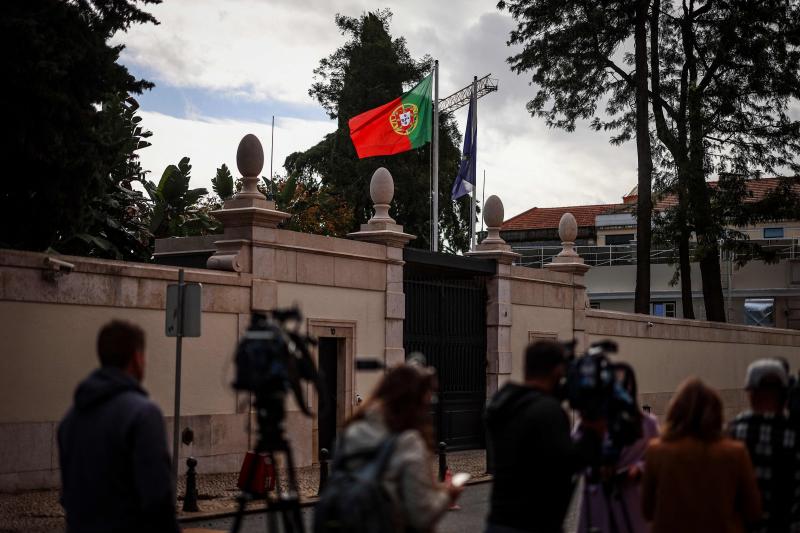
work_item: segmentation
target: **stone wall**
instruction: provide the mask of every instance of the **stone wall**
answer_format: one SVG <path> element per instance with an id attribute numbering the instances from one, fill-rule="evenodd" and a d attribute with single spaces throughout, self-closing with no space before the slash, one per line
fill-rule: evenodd
<path id="1" fill-rule="evenodd" d="M 178 268 L 64 256 L 58 258 L 73 264 L 75 269 L 50 281 L 46 277 L 45 254 L 4 250 L 0 252 L 0 334 L 4 340 L 4 355 L 0 360 L 0 490 L 55 486 L 58 482 L 55 434 L 58 421 L 68 409 L 76 384 L 97 366 L 94 343 L 98 329 L 113 317 L 140 323 L 147 333 L 147 367 L 144 385 L 164 412 L 171 441 L 174 388 L 175 339 L 165 337 L 164 326 L 166 284 L 177 282 Z M 358 377 L 353 370 L 355 356 L 386 357 L 387 316 L 398 312 L 387 308 L 387 273 L 398 277 L 393 268 L 403 268 L 393 249 L 383 245 L 273 230 L 273 242 L 262 244 L 253 256 L 256 273 L 185 269 L 185 281 L 203 283 L 202 337 L 183 339 L 181 427 L 193 427 L 197 440 L 191 451 L 200 461 L 200 472 L 236 471 L 247 446 L 247 398 L 237 398 L 230 386 L 234 372 L 232 356 L 240 335 L 248 326 L 252 309 L 262 311 L 298 304 L 305 316 L 304 328 L 327 326 L 316 334 L 352 339 L 345 345 L 349 356 L 342 396 L 342 418 L 352 412 L 356 394 L 367 397 L 377 377 L 371 374 Z M 286 418 L 290 436 L 297 445 L 296 460 L 300 466 L 316 461 L 315 420 L 305 418 L 292 403 Z M 402 312 L 399 331 L 394 327 L 388 338 L 402 354 Z M 396 285 L 388 299 L 397 307 Z"/>
<path id="2" fill-rule="evenodd" d="M 747 365 L 754 360 L 763 357 L 785 357 L 795 372 L 800 366 L 800 331 L 766 328 L 669 318 L 665 318 L 606 311 L 586 310 L 586 334 L 589 342 L 612 338 L 619 346 L 618 359 L 630 363 L 637 373 L 641 404 L 650 405 L 657 416 L 662 417 L 670 399 L 680 383 L 690 376 L 699 377 L 719 390 L 723 398 L 726 416 L 730 417 L 746 407 L 746 398 L 742 389 Z"/>

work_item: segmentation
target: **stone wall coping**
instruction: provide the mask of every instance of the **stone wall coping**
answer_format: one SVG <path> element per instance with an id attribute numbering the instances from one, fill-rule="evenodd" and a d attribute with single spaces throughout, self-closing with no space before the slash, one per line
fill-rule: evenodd
<path id="1" fill-rule="evenodd" d="M 380 247 L 383 255 L 379 257 L 355 253 L 351 253 L 333 250 L 325 250 L 317 248 L 308 247 L 285 243 L 277 243 L 262 241 L 253 241 L 253 245 L 261 247 L 298 252 L 315 255 L 337 257 L 362 261 L 384 263 L 398 264 L 402 265 L 405 261 L 388 258 L 386 252 L 386 246 L 382 245 L 375 245 Z M 366 245 L 372 243 L 362 243 Z"/>
<path id="2" fill-rule="evenodd" d="M 532 280 L 573 285 L 573 278 L 572 274 L 560 272 L 551 271 L 543 269 L 512 265 L 511 270 L 511 279 L 518 279 Z"/>
<path id="3" fill-rule="evenodd" d="M 223 234 L 211 234 L 209 235 L 186 237 L 172 237 L 155 239 L 155 244 L 154 255 L 163 255 L 202 251 L 202 252 L 215 251 L 214 242 L 224 238 Z"/>
<path id="4" fill-rule="evenodd" d="M 542 269 L 536 269 L 525 267 L 512 267 L 510 275 L 498 276 L 512 281 L 540 283 L 551 285 L 575 287 L 577 289 L 586 289 L 583 276 L 575 276 L 560 272 L 546 271 Z M 557 277 L 552 275 L 557 273 Z M 543 275 L 539 275 L 540 271 Z"/>
<path id="5" fill-rule="evenodd" d="M 45 270 L 44 260 L 48 257 L 54 257 L 75 265 L 74 272 L 82 273 L 162 280 L 177 281 L 180 267 L 94 258 L 5 249 L 0 249 L 0 266 Z M 223 285 L 242 286 L 250 286 L 252 278 L 251 274 L 243 274 L 213 270 L 190 268 L 184 268 L 186 281 Z"/>
<path id="6" fill-rule="evenodd" d="M 628 337 L 655 338 L 714 342 L 794 346 L 800 347 L 800 331 L 794 330 L 675 318 L 660 317 L 614 311 L 587 309 L 585 313 L 586 317 L 586 334 L 600 336 L 604 335 Z"/>
<path id="7" fill-rule="evenodd" d="M 386 246 L 379 244 L 356 241 L 349 239 L 278 229 L 275 233 L 275 244 L 316 252 L 333 252 L 351 257 L 358 256 L 369 259 L 382 260 L 386 258 Z"/>

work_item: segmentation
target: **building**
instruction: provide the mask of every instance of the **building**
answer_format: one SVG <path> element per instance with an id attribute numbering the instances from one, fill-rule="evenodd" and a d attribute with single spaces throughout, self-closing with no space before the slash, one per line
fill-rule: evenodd
<path id="1" fill-rule="evenodd" d="M 612 340 L 619 345 L 619 359 L 631 363 L 637 374 L 640 403 L 650 405 L 655 416 L 663 416 L 672 394 L 687 375 L 698 375 L 720 391 L 728 418 L 747 404 L 741 382 L 748 364 L 757 357 L 785 357 L 795 369 L 800 365 L 800 332 L 586 309 L 585 265 L 580 258 L 564 254 L 543 269 L 512 265 L 518 257 L 499 236 L 504 216 L 502 203 L 496 196 L 488 198 L 483 212 L 489 236 L 467 257 L 412 250 L 405 245 L 413 238 L 388 216 L 395 188 L 388 169 L 377 169 L 369 185 L 376 215 L 345 239 L 300 233 L 277 227 L 290 213 L 280 212 L 256 188 L 263 165 L 263 151 L 255 136 L 245 136 L 236 159 L 245 185 L 216 215 L 224 225 L 224 234 L 161 240 L 155 249 L 160 265 L 68 256 L 0 249 L 0 336 L 5 342 L 0 364 L 0 492 L 59 486 L 57 426 L 71 403 L 75 386 L 97 365 L 94 342 L 99 328 L 111 318 L 135 321 L 147 331 L 148 364 L 144 386 L 163 411 L 170 443 L 176 415 L 179 429 L 190 427 L 196 436 L 191 447 L 178 443 L 181 468 L 188 455 L 198 459 L 198 473 L 237 472 L 256 435 L 249 394 L 232 389 L 235 346 L 251 322 L 251 313 L 267 313 L 296 304 L 305 318 L 294 325 L 319 340 L 310 357 L 323 371 L 328 409 L 321 409 L 321 395 L 309 384 L 301 384 L 312 415 L 305 416 L 295 401 L 287 401 L 284 425 L 298 467 L 320 462 L 321 448 L 330 446 L 362 398 L 369 396 L 381 373 L 360 368 L 355 361 L 368 359 L 386 366 L 402 363 L 413 351 L 422 351 L 437 372 L 439 384 L 435 416 L 437 435 L 451 450 L 483 447 L 482 414 L 486 402 L 505 382 L 523 380 L 524 348 L 535 339 L 576 340 L 580 350 L 599 340 Z M 183 267 L 186 283 L 202 283 L 202 336 L 183 340 L 181 373 L 176 372 L 175 339 L 166 334 L 168 286 L 178 281 Z M 175 379 L 182 379 L 180 413 L 174 411 Z M 563 225 L 563 235 L 577 234 L 577 225 Z"/>
<path id="2" fill-rule="evenodd" d="M 540 268 L 562 249 L 557 234 L 560 217 L 568 211 L 574 215 L 579 226 L 575 249 L 593 269 L 585 276 L 591 308 L 633 312 L 636 274 L 636 221 L 633 211 L 638 196 L 635 187 L 620 203 L 546 208 L 534 207 L 505 221 L 500 234 L 521 257 L 517 264 Z M 735 228 L 752 241 L 776 252 L 778 261 L 775 265 L 753 260 L 739 268 L 735 253 L 724 253 L 721 262 L 722 277 L 728 320 L 734 323 L 800 329 L 800 216 L 790 220 L 778 220 L 743 228 Z M 675 283 L 677 255 L 675 250 L 654 248 L 651 252 L 651 313 L 658 316 L 683 317 L 679 285 Z M 705 317 L 699 268 L 697 264 L 692 264 L 692 281 L 695 316 L 701 320 Z M 754 200 L 760 199 L 777 185 L 777 178 L 748 181 L 748 188 Z M 656 213 L 673 204 L 674 196 L 656 200 L 654 208 Z"/>

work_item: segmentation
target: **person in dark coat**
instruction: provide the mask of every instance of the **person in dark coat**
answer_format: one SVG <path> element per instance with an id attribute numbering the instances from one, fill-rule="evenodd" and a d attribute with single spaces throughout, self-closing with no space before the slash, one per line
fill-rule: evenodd
<path id="1" fill-rule="evenodd" d="M 74 397 L 74 404 L 57 429 L 62 485 L 61 502 L 66 512 L 67 533 L 131 533 L 135 532 L 172 533 L 180 531 L 175 514 L 173 484 L 163 416 L 158 406 L 150 400 L 141 385 L 145 368 L 145 334 L 137 325 L 113 320 L 101 329 L 97 341 L 97 350 L 101 365 L 79 384 Z"/>
<path id="2" fill-rule="evenodd" d="M 577 474 L 588 464 L 598 457 L 601 449 L 601 436 L 605 431 L 605 421 L 584 421 L 581 426 L 581 439 L 572 441 L 570 423 L 560 398 L 559 390 L 566 371 L 566 360 L 564 350 L 560 344 L 550 341 L 539 341 L 526 348 L 525 361 L 525 382 L 521 384 L 509 383 L 499 390 L 488 405 L 486 421 L 494 462 L 494 477 L 486 533 L 515 533 L 519 532 L 562 533 L 565 516 L 573 493 Z"/>

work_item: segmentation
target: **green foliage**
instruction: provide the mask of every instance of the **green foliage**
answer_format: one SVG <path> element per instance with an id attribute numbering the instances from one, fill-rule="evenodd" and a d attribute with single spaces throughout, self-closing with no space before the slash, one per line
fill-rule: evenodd
<path id="1" fill-rule="evenodd" d="M 155 238 L 200 235 L 213 233 L 217 226 L 216 222 L 201 205 L 200 200 L 209 192 L 204 188 L 189 189 L 191 166 L 188 157 L 183 157 L 177 165 L 170 165 L 166 167 L 157 185 L 152 182 L 146 182 L 145 186 L 153 205 L 153 211 L 150 220 L 150 229 Z"/>
<path id="2" fill-rule="evenodd" d="M 223 201 L 224 201 L 230 198 L 234 195 L 234 180 L 232 175 L 226 164 L 222 164 L 217 170 L 215 176 L 211 179 L 213 192 Z"/>
<path id="3" fill-rule="evenodd" d="M 772 202 L 787 205 L 777 211 L 791 211 L 797 205 L 794 175 L 800 172 L 800 122 L 792 117 L 790 110 L 800 96 L 800 6 L 788 0 L 765 2 L 684 2 L 649 0 L 650 101 L 655 129 L 652 155 L 657 162 L 655 192 L 675 195 L 679 203 L 656 221 L 657 237 L 676 246 L 681 252 L 681 270 L 688 276 L 690 234 L 697 238 L 693 256 L 700 262 L 707 319 L 725 320 L 719 263 L 720 241 L 725 249 L 739 247 L 743 234 L 729 228 L 762 220 L 766 205 L 748 200 L 746 180 L 781 174 L 787 182 L 784 197 L 772 196 Z M 499 7 L 508 10 L 519 23 L 508 42 L 523 49 L 509 60 L 516 73 L 532 71 L 531 80 L 538 90 L 527 106 L 532 114 L 546 118 L 548 125 L 573 130 L 578 121 L 589 120 L 593 128 L 614 131 L 613 143 L 628 140 L 634 134 L 633 99 L 635 84 L 634 57 L 624 50 L 631 31 L 636 2 L 591 2 L 584 0 L 501 0 Z M 717 187 L 707 186 L 709 175 L 721 176 Z"/>
<path id="4" fill-rule="evenodd" d="M 634 123 L 631 117 L 634 85 L 631 73 L 625 69 L 633 63 L 632 54 L 623 54 L 621 62 L 617 59 L 626 40 L 632 36 L 634 19 L 633 2 L 627 1 L 589 2 L 585 0 L 510 0 L 498 2 L 498 8 L 508 11 L 519 25 L 510 33 L 509 46 L 521 46 L 521 50 L 507 60 L 516 74 L 530 73 L 532 85 L 537 88 L 533 99 L 527 103 L 527 109 L 532 115 L 544 118 L 549 126 L 574 131 L 578 121 L 589 120 L 595 129 L 620 130 L 612 141 L 619 142 L 632 138 Z"/>
<path id="5" fill-rule="evenodd" d="M 291 217 L 282 223 L 283 228 L 295 231 L 338 237 L 343 237 L 351 230 L 353 215 L 352 211 L 343 199 L 328 187 L 312 178 L 290 175 L 286 177 L 278 177 L 274 182 L 273 187 L 275 192 L 274 199 L 279 210 L 290 213 Z"/>
<path id="6" fill-rule="evenodd" d="M 343 200 L 353 212 L 348 231 L 355 231 L 372 216 L 372 203 L 368 193 L 372 173 L 383 165 L 391 171 L 395 184 L 392 215 L 408 232 L 418 236 L 410 245 L 421 248 L 429 248 L 431 228 L 429 185 L 430 145 L 389 157 L 375 157 L 359 160 L 349 136 L 348 120 L 354 116 L 396 98 L 427 74 L 430 68 L 430 58 L 415 61 L 410 56 L 403 38 L 392 39 L 388 29 L 392 12 L 385 10 L 353 18 L 337 14 L 335 21 L 342 34 L 348 36 L 348 41 L 327 58 L 322 59 L 315 73 L 315 81 L 309 92 L 338 123 L 337 130 L 309 149 L 289 155 L 284 164 L 288 174 L 309 183 L 318 181 L 330 194 Z M 440 126 L 439 207 L 442 236 L 452 250 L 466 250 L 468 246 L 467 222 L 469 215 L 469 205 L 450 201 L 450 192 L 460 162 L 459 137 L 454 120 L 443 115 Z"/>
<path id="7" fill-rule="evenodd" d="M 116 0 L 91 2 L 97 10 L 93 15 L 86 11 L 88 3 L 57 0 L 10 0 L 2 3 L 0 22 L 0 42 L 6 52 L 0 60 L 5 81 L 0 86 L 0 113 L 4 121 L 2 161 L 8 175 L 0 192 L 0 246 L 36 250 L 64 246 L 79 235 L 91 235 L 96 250 L 102 250 L 112 235 L 94 231 L 102 225 L 111 232 L 112 221 L 98 209 L 97 199 L 110 194 L 113 206 L 105 214 L 136 204 L 137 198 L 115 187 L 124 183 L 116 166 L 122 164 L 131 147 L 117 138 L 118 126 L 126 120 L 115 107 L 115 101 L 152 85 L 136 79 L 117 61 L 121 47 L 111 47 L 106 43 L 110 34 L 148 16 L 129 6 L 133 3 Z M 113 243 L 123 257 L 137 253 L 132 245 Z M 133 229 L 124 220 L 119 231 L 126 234 Z M 108 255 L 118 256 L 109 246 Z"/>
<path id="8" fill-rule="evenodd" d="M 134 98 L 115 97 L 106 103 L 102 112 L 107 119 L 104 124 L 108 128 L 104 135 L 111 172 L 105 179 L 103 191 L 90 201 L 88 208 L 91 220 L 87 228 L 57 244 L 54 248 L 63 253 L 129 260 L 146 261 L 151 258 L 151 235 L 147 222 L 151 210 L 148 202 L 142 193 L 133 189 L 133 183 L 144 184 L 145 172 L 142 168 L 137 152 L 151 145 L 147 140 L 152 134 L 141 126 L 141 117 L 137 116 L 138 104 Z"/>
<path id="9" fill-rule="evenodd" d="M 138 3 L 154 5 L 160 4 L 162 0 L 73 0 L 80 8 L 84 15 L 89 21 L 94 30 L 102 33 L 109 37 L 118 31 L 124 31 L 134 24 L 150 23 L 158 24 L 157 20 L 150 14 L 139 8 Z"/>

